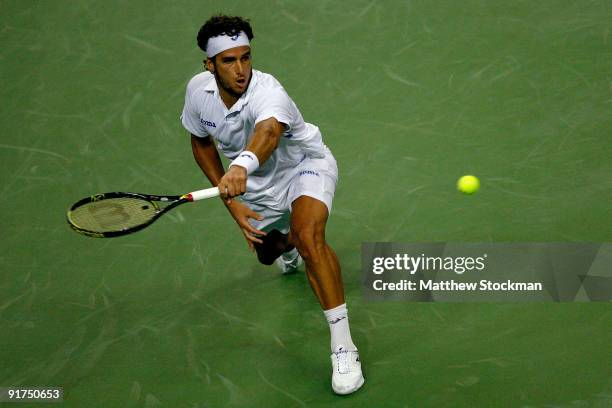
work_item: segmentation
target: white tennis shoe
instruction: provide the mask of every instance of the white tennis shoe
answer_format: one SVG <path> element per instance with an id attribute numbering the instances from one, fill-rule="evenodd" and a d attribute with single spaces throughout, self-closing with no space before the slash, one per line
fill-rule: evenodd
<path id="1" fill-rule="evenodd" d="M 297 270 L 303 263 L 302 257 L 301 257 L 298 252 L 295 248 L 283 254 L 278 258 L 277 258 L 275 262 L 278 267 L 281 271 L 283 275 L 291 274 L 296 272 Z"/>
<path id="2" fill-rule="evenodd" d="M 362 374 L 361 365 L 358 351 L 348 351 L 341 345 L 336 347 L 335 351 L 331 354 L 332 370 L 332 387 L 335 393 L 340 395 L 344 395 L 352 393 L 358 390 L 364 383 L 364 378 Z"/>

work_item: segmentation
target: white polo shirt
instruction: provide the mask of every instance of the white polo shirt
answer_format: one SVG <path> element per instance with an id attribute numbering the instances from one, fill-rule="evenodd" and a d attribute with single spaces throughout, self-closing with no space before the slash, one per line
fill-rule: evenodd
<path id="1" fill-rule="evenodd" d="M 228 159 L 233 160 L 245 149 L 253 135 L 256 123 L 273 117 L 286 126 L 278 146 L 267 161 L 249 176 L 249 191 L 244 196 L 245 200 L 273 206 L 278 202 L 275 194 L 278 190 L 277 184 L 282 184 L 283 177 L 290 170 L 296 167 L 305 157 L 322 158 L 328 150 L 322 141 L 322 137 L 318 127 L 305 122 L 297 107 L 280 84 L 273 76 L 253 69 L 251 80 L 247 90 L 229 110 L 222 101 L 213 73 L 205 72 L 195 75 L 187 85 L 184 108 L 181 117 L 183 126 L 193 135 L 199 137 L 212 136 L 217 143 L 217 147 Z"/>

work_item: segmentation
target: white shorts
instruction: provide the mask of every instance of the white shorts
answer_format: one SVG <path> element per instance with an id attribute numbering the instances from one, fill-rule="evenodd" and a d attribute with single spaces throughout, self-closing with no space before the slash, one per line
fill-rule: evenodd
<path id="1" fill-rule="evenodd" d="M 328 149 L 324 158 L 306 158 L 275 184 L 274 194 L 279 205 L 271 206 L 263 205 L 256 202 L 243 201 L 250 208 L 264 217 L 262 221 L 251 219 L 251 224 L 256 228 L 266 232 L 275 229 L 287 234 L 290 226 L 290 215 L 292 202 L 302 196 L 308 196 L 316 199 L 324 203 L 330 214 L 338 176 L 337 162 Z"/>

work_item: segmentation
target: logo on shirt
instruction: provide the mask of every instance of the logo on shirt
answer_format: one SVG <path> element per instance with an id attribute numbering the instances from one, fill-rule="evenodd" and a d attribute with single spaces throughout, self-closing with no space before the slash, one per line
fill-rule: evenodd
<path id="1" fill-rule="evenodd" d="M 209 127 L 216 128 L 216 124 L 215 123 L 204 119 L 200 119 L 200 122 L 204 125 Z"/>
<path id="2" fill-rule="evenodd" d="M 313 175 L 319 177 L 320 177 L 319 173 L 315 171 L 311 170 L 304 170 L 299 172 L 299 176 L 308 175 Z"/>

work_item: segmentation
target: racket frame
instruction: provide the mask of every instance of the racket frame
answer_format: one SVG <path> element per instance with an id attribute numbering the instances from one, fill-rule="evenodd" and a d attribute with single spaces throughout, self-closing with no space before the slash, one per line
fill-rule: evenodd
<path id="1" fill-rule="evenodd" d="M 71 228 L 77 232 L 91 237 L 104 238 L 118 237 L 142 230 L 150 225 L 165 213 L 178 206 L 187 202 L 192 202 L 202 200 L 219 196 L 219 191 L 217 187 L 194 191 L 183 195 L 155 195 L 127 192 L 113 192 L 97 194 L 84 198 L 78 201 L 70 207 L 67 213 L 67 220 Z M 93 231 L 82 228 L 72 221 L 71 214 L 75 209 L 89 203 L 112 198 L 132 198 L 144 200 L 151 204 L 155 209 L 156 213 L 151 219 L 144 223 L 129 228 L 125 228 L 121 230 L 102 232 Z M 157 203 L 159 202 L 168 203 L 168 205 L 162 208 Z"/>
<path id="2" fill-rule="evenodd" d="M 138 193 L 122 192 L 110 192 L 106 193 L 97 194 L 81 199 L 70 207 L 67 213 L 67 220 L 71 228 L 77 232 L 91 237 L 106 238 L 116 237 L 126 235 L 144 229 L 150 225 L 166 212 L 179 205 L 190 201 L 188 195 L 178 196 L 169 196 L 151 195 Z M 112 198 L 132 198 L 144 200 L 151 204 L 155 209 L 155 215 L 148 221 L 130 228 L 119 230 L 104 232 L 91 231 L 80 227 L 71 220 L 71 212 L 80 207 L 89 203 L 105 200 Z M 170 204 L 162 208 L 157 204 L 159 202 L 169 203 Z"/>

